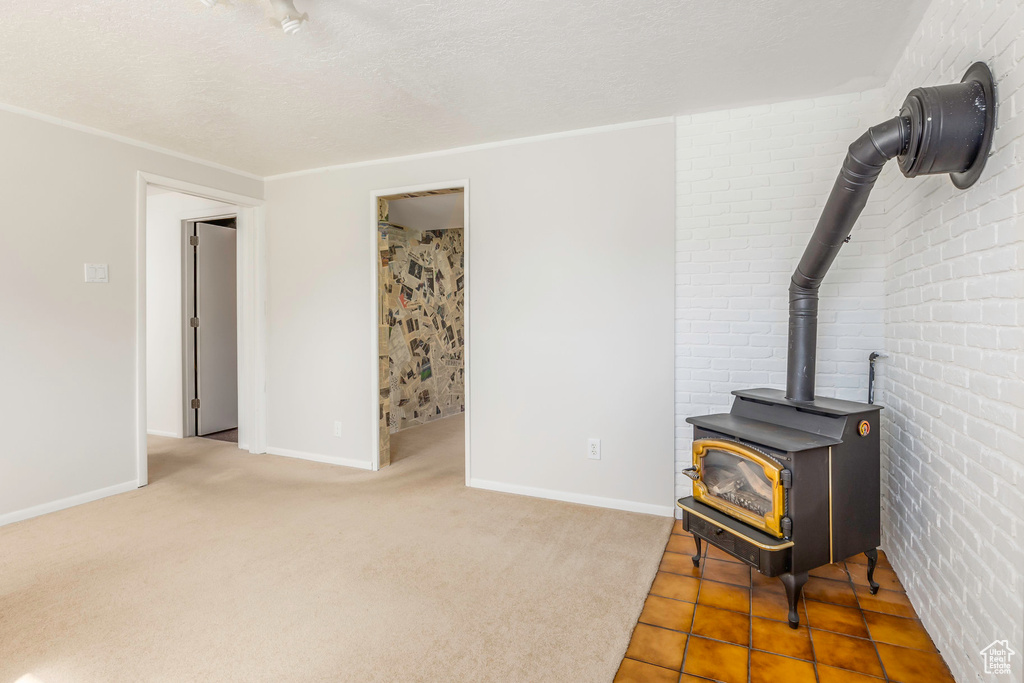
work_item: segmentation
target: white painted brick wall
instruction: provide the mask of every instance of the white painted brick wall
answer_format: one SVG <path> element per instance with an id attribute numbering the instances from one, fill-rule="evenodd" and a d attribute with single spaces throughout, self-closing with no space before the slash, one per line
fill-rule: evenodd
<path id="1" fill-rule="evenodd" d="M 1021 271 L 1024 253 L 1024 81 L 1024 7 L 1009 0 L 934 0 L 884 90 L 887 111 L 895 112 L 911 88 L 959 81 L 971 62 L 986 61 L 997 77 L 998 124 L 993 151 L 980 182 L 965 192 L 956 189 L 946 176 L 906 179 L 893 167 L 886 168 L 873 198 L 885 206 L 885 347 L 890 356 L 881 367 L 883 470 L 883 542 L 918 611 L 958 681 L 995 680 L 984 675 L 979 650 L 995 639 L 1009 639 L 1017 654 L 1013 680 L 1021 681 L 1024 668 L 1024 584 L 1024 275 Z"/>
<path id="2" fill-rule="evenodd" d="M 883 91 L 875 91 L 678 117 L 677 131 L 676 462 L 678 496 L 690 495 L 690 480 L 678 473 L 690 463 L 692 431 L 685 417 L 729 410 L 733 389 L 763 386 L 785 388 L 789 280 L 836 178 L 848 145 L 869 126 L 881 121 Z M 866 400 L 868 353 L 884 348 L 884 239 L 880 204 L 870 205 L 822 285 L 819 324 L 817 394 L 855 400 Z"/>
<path id="3" fill-rule="evenodd" d="M 890 357 L 880 363 L 877 398 L 883 405 L 883 542 L 925 624 L 959 681 L 984 680 L 979 650 L 995 639 L 1009 639 L 1018 654 L 1013 680 L 1021 680 L 1024 651 L 1024 218 L 1024 6 L 1011 0 L 934 0 L 883 90 L 678 117 L 678 175 L 676 359 L 676 473 L 689 463 L 692 432 L 684 417 L 727 410 L 732 388 L 784 385 L 788 280 L 829 192 L 848 144 L 869 126 L 892 116 L 912 87 L 957 82 L 972 61 L 986 60 L 997 77 L 999 104 L 994 150 L 980 182 L 968 191 L 957 191 L 946 176 L 906 179 L 891 162 L 883 172 L 870 202 L 822 287 L 817 393 L 864 401 L 869 351 L 884 348 Z M 689 495 L 689 480 L 677 473 L 677 494 Z"/>

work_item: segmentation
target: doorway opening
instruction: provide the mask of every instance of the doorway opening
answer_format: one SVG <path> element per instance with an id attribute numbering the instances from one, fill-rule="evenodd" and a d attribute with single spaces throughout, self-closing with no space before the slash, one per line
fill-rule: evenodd
<path id="1" fill-rule="evenodd" d="M 427 451 L 424 435 L 435 433 L 424 426 L 439 420 L 453 419 L 444 432 L 449 438 L 453 430 L 462 432 L 466 445 L 467 481 L 469 456 L 468 426 L 461 426 L 468 409 L 468 357 L 466 231 L 466 184 L 456 183 L 444 186 L 375 193 L 376 230 L 375 273 L 376 376 L 375 407 L 376 470 Z"/>
<path id="2" fill-rule="evenodd" d="M 135 379 L 137 482 L 140 487 L 149 483 L 150 438 L 167 437 L 183 438 L 188 434 L 187 383 L 186 358 L 189 339 L 184 327 L 189 318 L 186 294 L 188 247 L 187 221 L 217 221 L 235 218 L 235 232 L 236 402 L 238 448 L 254 453 L 266 453 L 266 295 L 264 207 L 261 199 L 140 171 L 137 175 L 136 256 L 136 364 Z M 166 211 L 157 218 L 161 205 Z"/>
<path id="3" fill-rule="evenodd" d="M 237 248 L 237 228 L 238 206 L 150 185 L 147 189 L 146 226 L 146 291 L 147 313 L 146 345 L 147 403 L 147 434 L 179 438 L 212 435 L 237 442 L 238 413 Z"/>

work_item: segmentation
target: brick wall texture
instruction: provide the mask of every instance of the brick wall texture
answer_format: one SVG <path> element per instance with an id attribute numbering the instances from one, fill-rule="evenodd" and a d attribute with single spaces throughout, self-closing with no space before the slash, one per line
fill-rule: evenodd
<path id="1" fill-rule="evenodd" d="M 1024 4 L 1007 0 L 933 0 L 883 89 L 677 117 L 676 491 L 689 496 L 689 480 L 677 473 L 689 463 L 692 432 L 684 417 L 728 410 L 733 388 L 785 385 L 788 281 L 824 204 L 850 142 L 871 125 L 892 117 L 913 87 L 957 82 L 973 61 L 986 61 L 997 78 L 998 107 L 994 147 L 981 180 L 967 191 L 957 190 L 946 176 L 904 178 L 893 161 L 886 167 L 862 216 L 821 288 L 817 394 L 866 401 L 869 352 L 888 354 L 879 364 L 875 401 L 882 404 L 883 543 L 926 626 L 959 681 L 985 680 L 979 650 L 995 639 L 1008 639 L 1024 660 L 1024 278 L 1024 63 Z"/>
<path id="2" fill-rule="evenodd" d="M 1017 2 L 934 0 L 884 90 L 887 109 L 894 112 L 912 87 L 959 81 L 971 62 L 986 61 L 997 79 L 997 129 L 992 152 L 981 180 L 967 191 L 958 191 L 946 177 L 905 178 L 892 167 L 880 181 L 879 196 L 885 207 L 885 345 L 883 433 L 883 539 L 915 605 L 959 681 L 985 680 L 979 651 L 995 639 L 1009 639 L 1019 654 L 1015 672 L 1019 681 L 1024 657 L 1024 584 L 1024 272 L 1024 222 L 1019 215 L 1024 206 L 1024 63 L 1024 8 Z"/>

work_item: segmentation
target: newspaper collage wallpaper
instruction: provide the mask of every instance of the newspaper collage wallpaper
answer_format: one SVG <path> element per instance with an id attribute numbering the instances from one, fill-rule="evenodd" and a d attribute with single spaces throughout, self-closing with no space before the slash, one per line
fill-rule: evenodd
<path id="1" fill-rule="evenodd" d="M 464 412 L 464 289 L 463 230 L 459 228 L 416 232 L 388 223 L 386 200 L 381 200 L 378 230 L 380 307 L 379 312 L 380 430 L 381 466 L 389 464 L 390 434 L 409 427 Z"/>

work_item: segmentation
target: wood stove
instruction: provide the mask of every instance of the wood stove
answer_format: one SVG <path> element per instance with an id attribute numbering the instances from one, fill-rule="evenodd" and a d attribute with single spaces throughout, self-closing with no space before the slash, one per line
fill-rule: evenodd
<path id="1" fill-rule="evenodd" d="M 692 561 L 698 566 L 704 540 L 768 575 L 781 577 L 787 591 L 790 627 L 798 627 L 797 603 L 810 570 L 864 552 L 868 559 L 868 580 L 872 594 L 879 589 L 873 578 L 880 538 L 880 475 L 879 406 L 814 396 L 818 291 L 824 277 L 850 233 L 884 164 L 896 156 L 904 176 L 949 173 L 955 186 L 963 190 L 978 180 L 991 146 L 995 122 L 994 80 L 986 64 L 979 62 L 971 66 L 960 83 L 911 90 L 898 116 L 872 127 L 852 144 L 815 230 L 793 275 L 789 290 L 789 337 L 786 391 L 764 388 L 735 391 L 730 413 L 687 418 L 694 427 L 693 464 L 683 471 L 694 481 L 693 495 L 679 500 L 683 527 L 694 536 L 697 552 Z"/>
<path id="2" fill-rule="evenodd" d="M 795 628 L 799 623 L 796 605 L 809 570 L 864 552 L 869 556 L 868 579 L 873 593 L 879 586 L 872 580 L 880 537 L 880 457 L 878 421 L 879 406 L 819 397 L 809 404 L 788 400 L 780 390 L 761 388 L 733 392 L 735 397 L 730 413 L 687 418 L 694 426 L 693 465 L 683 472 L 694 480 L 694 496 L 680 500 L 683 528 L 693 535 L 698 549 L 693 562 L 697 565 L 704 540 L 768 575 L 782 577 L 790 603 L 789 622 Z"/>

